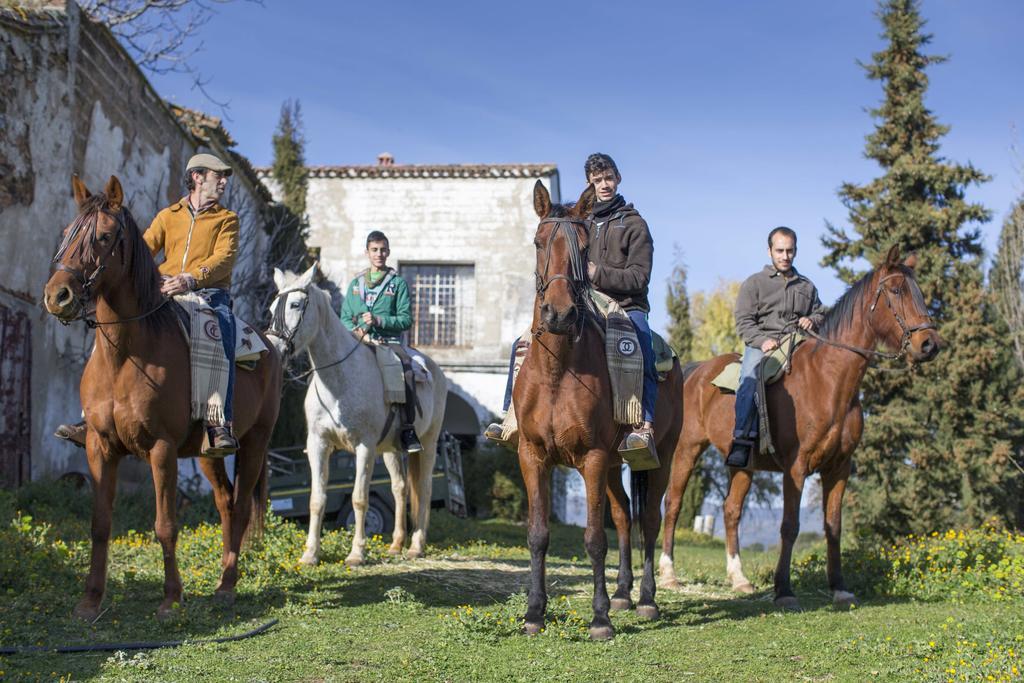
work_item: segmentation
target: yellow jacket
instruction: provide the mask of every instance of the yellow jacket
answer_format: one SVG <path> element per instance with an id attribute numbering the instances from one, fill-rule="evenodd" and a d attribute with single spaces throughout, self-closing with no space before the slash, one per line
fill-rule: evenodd
<path id="1" fill-rule="evenodd" d="M 172 276 L 186 272 L 196 279 L 197 288 L 213 288 L 230 289 L 232 271 L 238 252 L 239 221 L 235 213 L 217 204 L 197 214 L 194 220 L 186 197 L 159 212 L 143 237 L 151 252 L 155 255 L 161 250 L 165 251 L 166 259 L 159 267 L 160 274 Z"/>

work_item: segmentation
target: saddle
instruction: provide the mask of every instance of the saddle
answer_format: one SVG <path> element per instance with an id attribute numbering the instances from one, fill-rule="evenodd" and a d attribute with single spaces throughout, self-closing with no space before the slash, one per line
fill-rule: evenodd
<path id="1" fill-rule="evenodd" d="M 782 338 L 778 347 L 770 353 L 765 355 L 760 362 L 757 373 L 758 386 L 755 395 L 755 403 L 758 413 L 758 444 L 760 453 L 774 455 L 775 450 L 771 435 L 770 422 L 767 408 L 766 387 L 780 380 L 789 372 L 792 355 L 800 344 L 808 339 L 802 334 L 792 333 Z M 725 366 L 722 371 L 711 380 L 711 384 L 728 393 L 735 393 L 738 389 L 740 379 L 741 361 L 737 360 Z"/>
<path id="2" fill-rule="evenodd" d="M 397 344 L 382 344 L 364 341 L 374 349 L 378 367 L 381 371 L 384 387 L 385 401 L 390 404 L 404 404 L 406 400 L 406 391 L 405 370 L 407 366 L 411 371 L 412 381 L 409 387 L 410 393 L 415 399 L 416 393 L 416 385 L 427 383 L 431 377 L 430 372 L 422 355 L 413 348 Z"/>

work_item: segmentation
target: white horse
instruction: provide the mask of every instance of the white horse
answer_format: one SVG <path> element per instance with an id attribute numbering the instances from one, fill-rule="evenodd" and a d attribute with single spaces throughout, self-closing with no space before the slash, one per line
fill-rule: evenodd
<path id="1" fill-rule="evenodd" d="M 315 284 L 318 268 L 316 264 L 300 276 L 275 269 L 274 277 L 278 292 L 270 308 L 275 323 L 268 336 L 284 356 L 307 350 L 314 370 L 304 404 L 307 426 L 307 453 L 311 469 L 310 528 L 301 563 L 313 566 L 319 559 L 321 526 L 325 510 L 330 454 L 336 449 L 348 449 L 356 454 L 356 476 L 351 500 L 355 515 L 355 537 L 345 564 L 358 566 L 365 560 L 365 523 L 371 477 L 378 450 L 382 452 L 390 476 L 395 505 L 395 525 L 389 554 L 401 554 L 406 536 L 406 489 L 401 460 L 400 428 L 402 420 L 398 415 L 387 426 L 390 407 L 385 403 L 383 380 L 372 347 L 362 343 L 343 325 L 331 307 L 329 294 Z M 438 364 L 424 356 L 431 379 L 416 392 L 421 411 L 414 424 L 423 446 L 421 454 L 409 456 L 408 471 L 412 485 L 409 494 L 413 520 L 412 538 L 407 557 L 414 558 L 424 555 L 431 499 L 432 473 L 437 455 L 437 441 L 442 428 L 448 384 Z"/>

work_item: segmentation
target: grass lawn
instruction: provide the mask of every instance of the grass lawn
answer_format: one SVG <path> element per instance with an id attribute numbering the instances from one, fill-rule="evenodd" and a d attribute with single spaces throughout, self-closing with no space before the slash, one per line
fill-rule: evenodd
<path id="1" fill-rule="evenodd" d="M 851 613 L 834 612 L 819 571 L 797 572 L 796 589 L 806 611 L 782 614 L 774 609 L 768 591 L 742 598 L 731 594 L 724 580 L 724 553 L 720 543 L 688 536 L 675 555 L 685 590 L 657 592 L 663 618 L 648 623 L 627 612 L 612 614 L 617 637 L 609 643 L 589 643 L 585 629 L 590 617 L 591 576 L 580 529 L 555 526 L 549 556 L 549 621 L 545 632 L 533 638 L 517 634 L 529 575 L 524 527 L 493 521 L 458 520 L 440 511 L 432 516 L 430 556 L 422 561 L 391 560 L 384 556 L 385 540 L 371 542 L 369 565 L 352 570 L 342 564 L 350 537 L 341 531 L 325 534 L 323 562 L 316 568 L 297 568 L 304 533 L 285 521 L 272 524 L 263 543 L 243 555 L 244 575 L 235 605 L 226 608 L 211 599 L 219 557 L 219 530 L 202 524 L 183 530 L 178 554 L 187 596 L 179 615 L 164 623 L 153 618 L 161 594 L 162 572 L 159 549 L 150 532 L 135 533 L 120 523 L 112 554 L 105 610 L 95 624 L 80 623 L 69 616 L 81 593 L 87 555 L 85 526 L 58 519 L 57 507 L 35 502 L 32 521 L 17 516 L 10 501 L 0 508 L 0 524 L 18 528 L 19 547 L 0 547 L 0 554 L 29 574 L 0 587 L 0 646 L 210 638 L 240 633 L 276 617 L 280 622 L 263 635 L 228 644 L 187 644 L 180 648 L 148 651 L 0 656 L 0 678 L 52 680 L 342 681 L 357 680 L 772 680 L 1008 680 L 1020 676 L 1018 648 L 1024 647 L 1024 601 L 1018 595 L 996 600 L 915 601 L 908 598 L 869 597 Z M 746 574 L 766 590 L 775 553 L 745 553 Z M 609 552 L 610 582 L 618 558 Z M 65 537 L 66 547 L 54 549 L 54 537 Z M 49 521 L 56 525 L 47 532 L 40 524 Z"/>

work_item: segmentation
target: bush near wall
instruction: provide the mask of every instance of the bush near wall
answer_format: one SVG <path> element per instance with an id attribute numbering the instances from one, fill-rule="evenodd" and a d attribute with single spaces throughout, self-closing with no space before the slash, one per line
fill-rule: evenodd
<path id="1" fill-rule="evenodd" d="M 517 522 L 526 521 L 527 500 L 517 455 L 502 447 L 488 443 L 481 443 L 473 450 L 463 454 L 463 474 L 468 506 L 471 514 L 480 517 L 488 517 Z"/>

